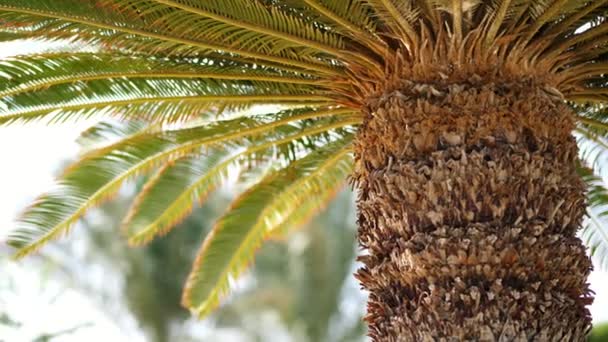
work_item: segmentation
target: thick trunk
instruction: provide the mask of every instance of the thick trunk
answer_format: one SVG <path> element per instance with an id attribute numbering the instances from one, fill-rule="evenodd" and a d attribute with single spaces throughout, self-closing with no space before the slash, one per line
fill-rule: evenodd
<path id="1" fill-rule="evenodd" d="M 476 75 L 449 82 L 441 79 L 424 84 L 405 81 L 371 101 L 355 145 L 357 167 L 352 181 L 359 190 L 358 206 L 359 242 L 368 253 L 359 259 L 365 264 L 356 275 L 369 294 L 367 321 L 373 341 L 583 341 L 590 327 L 590 316 L 586 306 L 592 301 L 586 279 L 592 267 L 581 242 L 575 235 L 585 212 L 584 187 L 576 172 L 577 148 L 571 133 L 573 126 L 572 112 L 549 86 L 529 80 L 484 80 Z"/>

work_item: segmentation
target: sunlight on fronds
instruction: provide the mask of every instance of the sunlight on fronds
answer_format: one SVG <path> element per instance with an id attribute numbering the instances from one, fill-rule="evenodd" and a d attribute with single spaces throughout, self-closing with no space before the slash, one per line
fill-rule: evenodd
<path id="1" fill-rule="evenodd" d="M 78 161 L 68 167 L 60 179 L 56 189 L 38 199 L 23 215 L 17 228 L 10 236 L 10 243 L 19 250 L 16 256 L 21 257 L 33 252 L 49 241 L 68 231 L 90 208 L 97 206 L 113 196 L 125 182 L 148 172 L 164 163 L 175 161 L 185 156 L 199 156 L 202 147 L 223 146 L 231 147 L 236 143 L 245 143 L 263 138 L 273 140 L 282 138 L 292 141 L 305 137 L 309 139 L 330 130 L 356 124 L 359 120 L 350 118 L 339 120 L 332 118 L 325 120 L 317 120 L 307 125 L 305 119 L 325 114 L 341 111 L 285 111 L 283 120 L 264 121 L 264 116 L 257 118 L 242 118 L 218 122 L 214 125 L 159 132 L 132 135 L 114 144 L 87 153 Z M 293 124 L 303 120 L 299 125 Z"/>

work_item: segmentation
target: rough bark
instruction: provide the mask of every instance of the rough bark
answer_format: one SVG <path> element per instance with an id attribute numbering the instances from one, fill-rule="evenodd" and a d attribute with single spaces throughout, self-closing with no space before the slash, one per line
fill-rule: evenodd
<path id="1" fill-rule="evenodd" d="M 529 79 L 485 79 L 477 75 L 463 75 L 457 81 L 441 75 L 441 79 L 398 82 L 370 101 L 355 144 L 356 166 L 353 182 L 359 192 L 358 203 L 359 243 L 367 251 L 360 259 L 364 265 L 356 274 L 362 285 L 369 292 L 368 313 L 369 335 L 376 341 L 583 341 L 590 327 L 590 315 L 586 307 L 592 300 L 586 280 L 592 266 L 581 242 L 575 235 L 585 214 L 584 186 L 576 173 L 577 147 L 571 132 L 574 126 L 571 111 L 548 84 Z"/>

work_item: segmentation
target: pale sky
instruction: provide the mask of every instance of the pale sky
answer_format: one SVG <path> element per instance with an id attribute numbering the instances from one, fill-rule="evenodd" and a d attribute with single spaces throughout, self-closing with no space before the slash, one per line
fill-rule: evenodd
<path id="1" fill-rule="evenodd" d="M 42 333 L 51 333 L 93 321 L 93 326 L 81 328 L 73 334 L 61 336 L 60 341 L 70 342 L 89 341 L 143 341 L 142 336 L 130 336 L 128 332 L 122 331 L 83 294 L 72 289 L 68 285 L 58 282 L 51 276 L 42 283 L 41 269 L 35 260 L 26 259 L 17 263 L 0 258 L 0 267 L 3 275 L 0 279 L 0 305 L 10 313 L 12 318 L 24 324 L 20 329 L 4 329 L 0 324 L 0 342 L 4 337 L 6 342 L 30 341 Z M 0 170 L 0 236 L 4 236 L 13 226 L 13 220 L 16 214 L 42 191 L 49 188 L 53 183 L 53 172 L 60 162 L 76 154 L 78 150 L 74 141 L 78 131 L 83 128 L 84 124 L 76 125 L 72 124 L 61 127 L 45 127 L 38 125 L 23 127 L 0 127 L 0 156 L 2 163 Z M 4 245 L 0 250 L 0 257 L 5 256 L 6 249 Z M 10 281 L 14 282 L 12 291 L 6 291 Z"/>
<path id="2" fill-rule="evenodd" d="M 42 332 L 53 332 L 93 321 L 93 326 L 82 328 L 73 334 L 62 336 L 61 341 L 144 341 L 142 336 L 122 330 L 106 315 L 99 310 L 85 295 L 75 290 L 65 289 L 66 285 L 52 281 L 46 283 L 42 290 L 37 282 L 40 278 L 39 267 L 32 267 L 35 261 L 10 262 L 0 258 L 0 267 L 3 274 L 11 273 L 16 283 L 14 296 L 1 292 L 0 304 L 25 325 L 17 331 L 5 330 L 0 324 L 0 342 L 4 338 L 12 342 L 28 341 Z M 31 124 L 25 127 L 18 126 L 0 127 L 0 228 L 0 245 L 2 245 L 3 236 L 12 228 L 15 215 L 37 195 L 52 185 L 54 172 L 61 162 L 76 155 L 78 150 L 75 140 L 81 130 L 91 124 L 84 122 L 46 127 L 39 124 Z M 608 320 L 608 272 L 594 271 L 589 279 L 592 288 L 596 293 L 596 298 L 591 310 L 595 323 Z M 0 43 L 0 58 L 6 56 L 41 48 L 32 44 L 14 43 Z M 4 275 L 0 278 L 0 292 L 10 285 Z M 63 294 L 54 300 L 52 294 L 64 290 Z M 0 256 L 4 256 L 7 248 L 0 246 Z"/>

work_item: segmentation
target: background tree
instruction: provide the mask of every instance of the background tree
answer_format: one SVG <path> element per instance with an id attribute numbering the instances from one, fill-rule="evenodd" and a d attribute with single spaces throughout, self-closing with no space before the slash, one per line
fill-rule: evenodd
<path id="1" fill-rule="evenodd" d="M 589 337 L 589 342 L 598 342 L 605 341 L 608 337 L 608 324 L 602 324 L 595 327 Z"/>
<path id="2" fill-rule="evenodd" d="M 22 257 L 70 229 L 87 210 L 110 198 L 126 181 L 153 171 L 124 223 L 131 244 L 141 244 L 167 232 L 235 169 L 252 175 L 246 181 L 251 185 L 219 220 L 198 254 L 182 302 L 201 317 L 216 307 L 231 278 L 241 273 L 262 241 L 313 216 L 341 187 L 348 174 L 359 191 L 359 241 L 369 252 L 357 277 L 371 293 L 367 319 L 375 340 L 416 339 L 446 336 L 465 338 L 584 338 L 591 322 L 585 307 L 591 300 L 585 281 L 591 265 L 576 234 L 585 213 L 583 178 L 591 187 L 591 204 L 602 203 L 604 196 L 592 171 L 580 165 L 571 132 L 576 129 L 582 137 L 602 147 L 605 134 L 605 1 L 406 1 L 273 1 L 101 0 L 93 1 L 1 0 L 5 38 L 26 37 L 76 40 L 96 52 L 23 56 L 3 63 L 3 124 L 40 119 L 60 120 L 93 115 L 115 115 L 141 124 L 128 126 L 126 138 L 91 151 L 65 171 L 56 190 L 44 195 L 25 212 L 11 240 Z M 258 103 L 283 105 L 278 112 L 249 116 L 240 110 Z M 125 129 L 110 126 L 94 128 L 100 132 Z M 600 234 L 588 233 L 589 240 L 598 242 Z"/>

